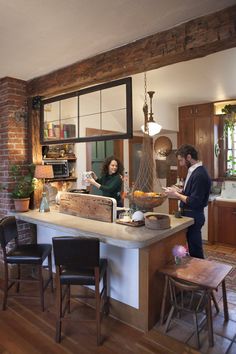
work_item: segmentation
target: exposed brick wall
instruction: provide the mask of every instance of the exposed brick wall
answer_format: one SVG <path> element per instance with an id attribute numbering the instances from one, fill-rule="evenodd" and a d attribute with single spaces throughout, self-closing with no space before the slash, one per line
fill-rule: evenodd
<path id="1" fill-rule="evenodd" d="M 12 181 L 9 172 L 10 164 L 23 164 L 29 162 L 28 130 L 28 124 L 27 117 L 23 113 L 27 112 L 26 82 L 24 81 L 7 77 L 0 80 L 0 184 L 6 186 L 6 190 L 0 191 L 0 218 L 6 215 L 9 211 L 14 209 L 13 202 L 8 189 Z M 24 226 L 20 225 L 19 228 L 21 238 L 30 242 L 32 238 L 31 233 L 30 225 L 24 222 Z"/>

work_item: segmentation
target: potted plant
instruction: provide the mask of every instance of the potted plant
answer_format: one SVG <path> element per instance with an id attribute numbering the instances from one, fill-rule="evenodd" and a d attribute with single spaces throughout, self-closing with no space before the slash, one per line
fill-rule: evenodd
<path id="1" fill-rule="evenodd" d="M 11 196 L 14 200 L 15 210 L 18 211 L 28 211 L 29 207 L 30 197 L 35 188 L 35 184 L 34 171 L 35 167 L 33 164 L 27 165 L 17 165 L 15 164 L 10 167 L 10 175 L 14 181 L 8 184 L 8 186 L 1 185 L 0 190 L 7 190 L 10 192 Z"/>

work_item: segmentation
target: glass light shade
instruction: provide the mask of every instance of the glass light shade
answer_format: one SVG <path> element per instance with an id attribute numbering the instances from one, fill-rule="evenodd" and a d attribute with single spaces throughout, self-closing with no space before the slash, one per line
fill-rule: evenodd
<path id="1" fill-rule="evenodd" d="M 147 122 L 147 128 L 145 131 L 145 125 L 142 125 L 141 128 L 142 131 L 150 136 L 153 136 L 159 133 L 162 128 L 162 126 L 156 122 L 154 121 L 149 121 L 151 122 Z"/>
<path id="2" fill-rule="evenodd" d="M 42 179 L 53 178 L 54 176 L 53 169 L 52 165 L 36 165 L 35 170 L 35 172 L 34 177 L 38 179 Z"/>

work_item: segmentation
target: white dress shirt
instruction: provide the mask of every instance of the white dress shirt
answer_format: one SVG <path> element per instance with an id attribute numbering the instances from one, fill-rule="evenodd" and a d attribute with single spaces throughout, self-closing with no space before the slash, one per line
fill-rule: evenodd
<path id="1" fill-rule="evenodd" d="M 184 185 L 184 190 L 190 177 L 193 171 L 200 166 L 202 166 L 202 162 L 200 161 L 198 162 L 193 165 L 189 167 L 188 171 Z"/>

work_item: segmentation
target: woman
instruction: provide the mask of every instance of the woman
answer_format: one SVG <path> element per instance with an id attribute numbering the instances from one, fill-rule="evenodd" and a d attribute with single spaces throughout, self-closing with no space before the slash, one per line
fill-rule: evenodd
<path id="1" fill-rule="evenodd" d="M 116 199 L 118 207 L 122 207 L 123 203 L 121 198 L 121 194 L 123 174 L 124 169 L 122 164 L 115 156 L 110 156 L 105 160 L 103 164 L 100 178 L 97 177 L 95 173 L 91 170 L 91 178 L 87 178 L 86 181 L 97 188 L 102 191 L 102 195 L 106 197 L 111 197 Z"/>

